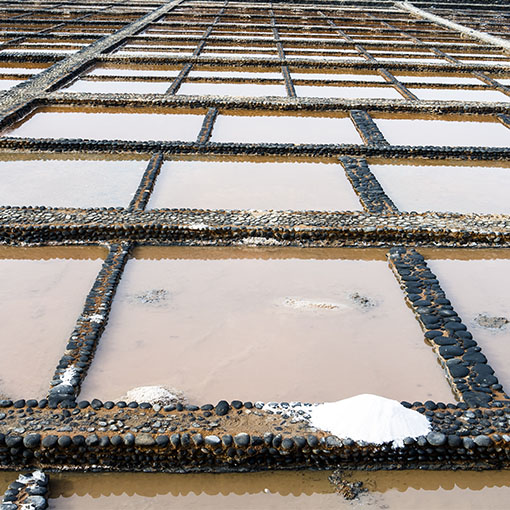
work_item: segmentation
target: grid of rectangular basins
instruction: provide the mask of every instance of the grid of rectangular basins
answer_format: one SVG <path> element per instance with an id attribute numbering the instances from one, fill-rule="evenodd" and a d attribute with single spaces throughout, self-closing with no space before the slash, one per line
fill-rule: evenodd
<path id="1" fill-rule="evenodd" d="M 0 153 L 0 206 L 14 208 L 43 207 L 71 215 L 84 210 L 99 218 L 105 211 L 141 213 L 173 210 L 178 218 L 206 211 L 220 215 L 237 210 L 253 220 L 269 212 L 298 211 L 309 215 L 378 213 L 353 172 L 352 163 L 382 189 L 378 197 L 393 205 L 393 217 L 403 213 L 486 214 L 489 222 L 510 214 L 507 189 L 510 183 L 509 118 L 503 113 L 510 96 L 510 54 L 394 8 L 383 8 L 186 1 L 106 51 L 41 94 L 39 105 L 26 115 L 4 125 L 0 142 L 13 142 Z M 455 396 L 444 378 L 444 365 L 452 357 L 433 344 L 443 366 L 435 362 L 431 349 L 433 334 L 424 339 L 427 321 L 419 323 L 413 315 L 429 317 L 431 304 L 415 296 L 403 273 L 399 282 L 388 265 L 388 248 L 332 248 L 278 247 L 249 237 L 229 247 L 171 246 L 139 246 L 123 236 L 129 252 L 104 331 L 81 361 L 83 376 L 75 396 L 85 399 L 119 400 L 134 387 L 160 385 L 181 390 L 197 405 L 220 400 L 311 401 L 337 400 L 360 393 L 376 393 L 401 400 L 455 402 L 472 380 L 449 377 Z M 44 398 L 50 386 L 58 384 L 69 365 L 59 360 L 68 340 L 78 336 L 83 302 L 107 253 L 98 246 L 32 248 L 0 248 L 3 303 L 14 293 L 19 298 L 0 310 L 11 350 L 2 355 L 0 394 L 7 398 Z M 113 33 L 162 5 L 158 2 L 125 4 L 71 4 L 63 15 L 54 13 L 49 4 L 19 4 L 0 18 L 0 88 L 8 90 L 37 75 L 55 63 Z M 508 288 L 508 253 L 488 250 L 484 259 L 475 252 L 437 250 L 425 255 L 452 305 L 442 304 L 458 312 L 500 378 L 479 383 L 477 389 L 507 403 L 502 384 L 508 385 Z M 354 148 L 387 148 L 388 154 L 354 158 L 354 163 L 337 156 Z M 41 380 L 24 378 L 9 361 L 23 356 L 29 374 L 39 362 Z M 307 155 L 264 155 L 264 145 L 308 150 Z M 498 156 L 459 157 L 459 146 Z M 80 150 L 84 141 L 100 141 L 107 150 Z M 502 36 L 505 28 L 488 17 L 492 34 Z M 136 141 L 156 144 L 148 151 L 129 149 Z M 415 147 L 431 149 L 430 159 L 413 153 Z M 209 226 L 198 223 L 190 225 L 198 234 Z M 175 153 L 165 152 L 165 143 L 174 143 Z M 405 156 L 390 157 L 397 145 Z M 253 383 L 264 366 L 264 380 Z M 34 355 L 44 350 L 44 361 Z"/>

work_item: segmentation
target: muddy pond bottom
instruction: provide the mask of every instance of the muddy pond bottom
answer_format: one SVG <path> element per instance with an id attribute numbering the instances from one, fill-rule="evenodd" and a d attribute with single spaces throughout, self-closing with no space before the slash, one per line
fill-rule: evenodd
<path id="1" fill-rule="evenodd" d="M 80 314 L 86 297 L 101 266 L 106 250 L 86 248 L 22 248 L 0 247 L 0 279 L 2 283 L 0 290 L 0 322 L 2 326 L 2 355 L 0 359 L 0 395 L 4 398 L 18 399 L 43 398 L 47 395 L 51 378 L 63 352 L 69 337 Z"/>
<path id="2" fill-rule="evenodd" d="M 432 351 L 424 342 L 423 335 L 387 263 L 384 250 L 330 249 L 184 248 L 147 248 L 137 248 L 128 262 L 114 300 L 109 322 L 80 395 L 84 399 L 118 400 L 132 388 L 151 385 L 165 385 L 183 391 L 192 403 L 202 404 L 219 400 L 286 401 L 334 401 L 362 393 L 374 393 L 399 400 L 418 400 L 453 401 L 453 396 Z"/>
<path id="3" fill-rule="evenodd" d="M 477 510 L 481 509 L 502 510 L 507 508 L 507 502 L 510 495 L 510 471 L 474 472 L 446 472 L 422 471 L 346 472 L 345 479 L 350 482 L 361 481 L 368 492 L 362 493 L 355 501 L 346 501 L 336 491 L 335 486 L 328 481 L 329 472 L 298 472 L 274 472 L 235 474 L 193 474 L 177 475 L 155 474 L 52 474 L 50 481 L 50 507 L 54 510 L 82 510 L 141 509 L 147 510 L 172 509 L 226 509 L 230 510 L 293 509 L 328 509 L 443 510 Z"/>

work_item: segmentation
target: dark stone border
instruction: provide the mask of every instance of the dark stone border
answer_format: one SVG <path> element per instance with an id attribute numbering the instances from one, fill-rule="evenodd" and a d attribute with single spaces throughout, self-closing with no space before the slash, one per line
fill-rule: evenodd
<path id="1" fill-rule="evenodd" d="M 401 469 L 500 469 L 510 467 L 510 440 L 507 408 L 497 401 L 490 409 L 470 409 L 466 403 L 450 404 L 429 401 L 401 404 L 425 415 L 431 424 L 431 431 L 425 436 L 404 439 L 404 447 L 394 447 L 389 443 L 373 445 L 333 436 L 311 428 L 306 423 L 293 421 L 292 404 L 282 403 L 272 412 L 262 410 L 262 404 L 236 401 L 198 406 L 177 404 L 163 407 L 146 403 L 105 402 L 95 399 L 91 401 L 70 401 L 39 408 L 36 401 L 0 401 L 0 429 L 7 433 L 0 432 L 0 466 L 5 470 L 29 464 L 47 470 L 177 472 L 229 472 L 308 468 Z M 58 424 L 51 430 L 36 431 L 39 423 L 51 417 Z M 4 429 L 8 421 L 11 427 L 24 423 L 24 433 Z M 106 430 L 105 423 L 124 423 L 122 430 Z M 231 429 L 230 422 L 236 417 L 244 420 L 241 428 Z M 256 425 L 262 418 L 265 422 L 262 430 Z"/>
<path id="2" fill-rule="evenodd" d="M 212 107 L 208 109 L 207 113 L 204 118 L 202 126 L 197 138 L 197 143 L 203 145 L 209 142 L 211 136 L 215 121 L 217 117 L 219 112 L 217 108 Z"/>
<path id="3" fill-rule="evenodd" d="M 198 246 L 213 243 L 228 244 L 245 243 L 306 246 L 389 246 L 396 245 L 459 247 L 510 247 L 510 220 L 509 216 L 448 213 L 386 213 L 383 223 L 379 214 L 361 212 L 265 211 L 255 216 L 249 211 L 181 209 L 154 209 L 147 211 L 130 211 L 121 208 L 101 209 L 64 209 L 40 207 L 0 207 L 0 244 L 81 244 L 137 242 L 152 244 L 181 244 Z"/>
<path id="4" fill-rule="evenodd" d="M 163 161 L 163 153 L 156 153 L 151 158 L 143 175 L 139 186 L 131 202 L 128 207 L 128 211 L 144 210 L 149 200 L 155 184 L 157 177 L 159 174 Z"/>
<path id="5" fill-rule="evenodd" d="M 16 481 L 12 482 L 4 493 L 2 501 L 0 505 L 0 510 L 14 510 L 26 508 L 30 510 L 43 510 L 48 508 L 48 488 L 49 476 L 38 470 L 27 474 L 19 475 Z"/>
<path id="6" fill-rule="evenodd" d="M 94 140 L 86 139 L 46 139 L 3 137 L 0 141 L 0 151 L 10 151 L 51 152 L 60 153 L 64 152 L 113 153 L 122 153 L 153 154 L 161 151 L 164 155 L 201 155 L 246 156 L 313 157 L 334 157 L 338 156 L 371 157 L 399 159 L 409 159 L 418 158 L 434 160 L 477 161 L 508 161 L 510 157 L 510 147 L 482 147 L 380 145 L 336 144 L 320 144 L 234 143 L 208 142 L 204 144 L 195 142 L 165 141 Z"/>
<path id="7" fill-rule="evenodd" d="M 356 99 L 267 96 L 245 97 L 205 95 L 172 95 L 169 91 L 165 94 L 105 93 L 88 93 L 52 92 L 41 96 L 33 106 L 110 107 L 126 107 L 153 108 L 158 107 L 196 109 L 214 107 L 224 110 L 246 110 L 304 112 L 348 112 L 352 110 L 364 110 L 370 112 L 431 114 L 438 115 L 454 114 L 459 115 L 488 115 L 507 114 L 509 105 L 505 102 L 450 101 L 391 99 Z M 5 122 L 1 127 L 6 128 Z"/>
<path id="8" fill-rule="evenodd" d="M 423 257 L 414 249 L 394 247 L 390 249 L 389 257 L 390 265 L 401 285 L 406 297 L 406 301 L 413 311 L 425 334 L 426 341 L 432 346 L 445 372 L 454 393 L 471 407 L 486 407 L 494 400 L 505 400 L 506 405 L 510 404 L 510 398 L 506 395 L 494 374 L 494 370 L 487 364 L 487 359 L 476 342 L 451 305 L 434 274 L 429 269 Z"/>
<path id="9" fill-rule="evenodd" d="M 130 248 L 130 244 L 124 243 L 117 245 L 112 245 L 92 288 L 85 301 L 85 306 L 79 318 L 54 375 L 48 397 L 49 404 L 53 405 L 61 401 L 74 400 L 80 389 L 82 381 L 85 376 L 93 358 L 95 350 L 107 323 L 111 306 L 124 266 L 127 261 Z"/>
<path id="10" fill-rule="evenodd" d="M 339 158 L 344 168 L 346 174 L 364 209 L 371 214 L 398 214 L 399 211 L 393 202 L 385 192 L 374 175 L 371 171 L 365 159 L 357 159 L 345 156 Z"/>
<path id="11" fill-rule="evenodd" d="M 360 136 L 367 145 L 381 145 L 385 146 L 390 145 L 370 115 L 364 110 L 350 110 L 349 116 Z"/>

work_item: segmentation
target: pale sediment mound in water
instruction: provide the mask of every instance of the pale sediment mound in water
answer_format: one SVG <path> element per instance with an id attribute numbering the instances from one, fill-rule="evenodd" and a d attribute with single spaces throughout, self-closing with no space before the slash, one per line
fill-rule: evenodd
<path id="1" fill-rule="evenodd" d="M 162 386 L 145 386 L 143 387 L 138 387 L 128 391 L 124 396 L 119 399 L 129 402 L 134 401 L 139 403 L 143 402 L 147 402 L 151 404 L 167 405 L 180 403 L 185 404 L 187 400 L 184 394 L 180 391 L 175 389 Z"/>
<path id="2" fill-rule="evenodd" d="M 374 444 L 393 442 L 395 446 L 402 446 L 404 438 L 408 437 L 415 438 L 419 436 L 426 435 L 430 432 L 430 424 L 426 417 L 416 411 L 404 407 L 397 401 L 370 394 L 363 394 L 354 397 L 335 402 L 319 404 L 308 409 L 308 413 L 311 415 L 310 424 L 317 428 L 327 431 L 340 438 L 349 438 L 358 442 L 362 441 Z"/>

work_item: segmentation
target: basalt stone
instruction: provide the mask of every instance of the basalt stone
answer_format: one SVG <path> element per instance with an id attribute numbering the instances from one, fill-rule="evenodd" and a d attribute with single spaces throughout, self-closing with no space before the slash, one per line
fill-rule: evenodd
<path id="1" fill-rule="evenodd" d="M 180 439 L 181 440 L 181 444 L 183 447 L 187 447 L 190 445 L 191 439 L 190 435 L 187 433 L 183 433 Z"/>
<path id="2" fill-rule="evenodd" d="M 219 437 L 215 435 L 207 435 L 204 440 L 206 445 L 213 446 L 219 446 L 221 443 L 221 441 Z"/>
<path id="3" fill-rule="evenodd" d="M 471 407 L 487 406 L 492 399 L 491 395 L 484 393 L 480 391 L 467 391 L 462 394 L 464 401 Z"/>
<path id="4" fill-rule="evenodd" d="M 66 435 L 62 435 L 64 436 L 60 436 L 58 440 L 58 446 L 64 448 L 65 448 L 69 447 L 72 443 L 72 441 L 70 437 Z"/>
<path id="5" fill-rule="evenodd" d="M 267 446 L 271 445 L 274 437 L 274 434 L 270 432 L 266 432 L 263 437 L 264 443 Z"/>
<path id="6" fill-rule="evenodd" d="M 127 446 L 131 446 L 134 444 L 135 440 L 135 436 L 131 433 L 127 433 L 124 437 L 123 440 L 125 445 Z"/>
<path id="7" fill-rule="evenodd" d="M 286 450 L 289 450 L 293 448 L 294 446 L 294 442 L 292 439 L 288 438 L 284 438 L 282 441 L 281 447 Z"/>
<path id="8" fill-rule="evenodd" d="M 180 438 L 180 434 L 176 433 L 175 433 L 170 436 L 170 442 L 174 448 L 175 448 L 179 447 L 181 443 Z"/>
<path id="9" fill-rule="evenodd" d="M 165 435 L 161 435 L 156 437 L 156 444 L 161 447 L 166 447 L 169 443 L 169 437 Z"/>
<path id="10" fill-rule="evenodd" d="M 462 443 L 462 439 L 458 436 L 453 434 L 451 434 L 447 436 L 447 440 L 448 444 L 450 447 L 457 448 L 461 447 Z"/>
<path id="11" fill-rule="evenodd" d="M 452 377 L 457 378 L 461 378 L 466 376 L 470 373 L 469 372 L 468 368 L 460 364 L 456 364 L 448 367 L 449 370 Z"/>
<path id="12" fill-rule="evenodd" d="M 438 432 L 430 432 L 426 437 L 428 443 L 433 446 L 441 446 L 445 444 L 447 440 L 447 438 L 445 434 Z"/>
<path id="13" fill-rule="evenodd" d="M 101 436 L 99 440 L 99 445 L 101 448 L 105 448 L 111 445 L 109 436 Z"/>
<path id="14" fill-rule="evenodd" d="M 450 346 L 455 345 L 457 344 L 457 340 L 455 338 L 451 337 L 438 336 L 433 339 L 435 344 L 442 346 Z"/>
<path id="15" fill-rule="evenodd" d="M 437 337 L 438 337 L 442 336 L 442 332 L 437 330 L 432 330 L 425 332 L 424 336 L 429 339 L 434 339 Z"/>
<path id="16" fill-rule="evenodd" d="M 487 362 L 487 358 L 480 352 L 469 352 L 471 353 L 466 353 L 463 357 L 464 360 L 469 362 L 473 362 L 477 364 L 485 363 Z"/>
<path id="17" fill-rule="evenodd" d="M 85 437 L 82 435 L 77 435 L 72 437 L 72 441 L 75 446 L 81 446 L 85 445 Z"/>
<path id="18" fill-rule="evenodd" d="M 229 413 L 230 408 L 229 404 L 225 400 L 221 400 L 216 406 L 215 409 L 215 413 L 219 416 L 223 416 Z"/>
<path id="19" fill-rule="evenodd" d="M 233 438 L 231 435 L 227 434 L 222 436 L 222 442 L 224 446 L 228 447 L 232 446 L 233 442 Z"/>
<path id="20" fill-rule="evenodd" d="M 308 444 L 311 448 L 317 448 L 319 444 L 319 441 L 317 437 L 312 435 L 308 435 L 306 439 L 306 440 Z"/>
<path id="21" fill-rule="evenodd" d="M 27 494 L 32 495 L 43 495 L 47 494 L 48 490 L 47 487 L 38 486 L 34 486 L 30 487 L 29 485 L 26 490 Z"/>
<path id="22" fill-rule="evenodd" d="M 42 510 L 46 509 L 48 505 L 46 500 L 47 499 L 40 495 L 32 495 L 27 498 L 27 502 L 30 504 L 33 509 L 34 510 Z"/>
<path id="23" fill-rule="evenodd" d="M 458 331 L 465 330 L 467 329 L 465 325 L 459 322 L 454 321 L 450 321 L 446 323 L 445 322 L 444 327 L 445 329 L 451 331 Z"/>
<path id="24" fill-rule="evenodd" d="M 490 386 L 498 383 L 498 379 L 495 376 L 486 374 L 488 375 L 479 375 L 475 377 L 474 381 L 478 384 L 484 384 Z"/>
<path id="25" fill-rule="evenodd" d="M 439 354 L 446 359 L 464 354 L 464 349 L 458 346 L 454 345 L 447 345 L 445 346 L 441 346 L 439 349 Z"/>
<path id="26" fill-rule="evenodd" d="M 43 438 L 41 443 L 44 448 L 53 448 L 57 446 L 58 441 L 58 437 L 55 435 L 48 435 Z"/>
<path id="27" fill-rule="evenodd" d="M 241 401 L 237 400 L 233 400 L 231 403 L 232 407 L 235 409 L 240 409 L 243 405 L 243 403 Z"/>
<path id="28" fill-rule="evenodd" d="M 264 444 L 264 439 L 259 436 L 251 436 L 251 445 L 254 446 L 260 446 Z"/>
<path id="29" fill-rule="evenodd" d="M 234 437 L 234 441 L 237 446 L 241 447 L 245 447 L 249 445 L 250 443 L 250 438 L 249 434 L 245 433 L 240 433 L 235 436 Z"/>
<path id="30" fill-rule="evenodd" d="M 151 435 L 144 433 L 140 434 L 137 434 L 135 438 L 135 445 L 138 446 L 142 446 L 146 447 L 155 445 L 156 443 L 154 439 Z"/>
<path id="31" fill-rule="evenodd" d="M 475 436 L 474 442 L 477 446 L 482 447 L 489 447 L 493 445 L 493 442 L 491 438 L 485 435 L 480 435 L 476 437 Z"/>
<path id="32" fill-rule="evenodd" d="M 23 442 L 24 446 L 27 448 L 33 449 L 38 448 L 41 443 L 41 435 L 37 433 L 33 434 L 28 434 L 28 435 L 24 437 Z"/>
<path id="33" fill-rule="evenodd" d="M 490 375 L 494 374 L 494 371 L 490 365 L 484 364 L 477 364 L 473 366 L 473 370 L 477 373 L 481 375 Z"/>
<path id="34" fill-rule="evenodd" d="M 99 439 L 97 435 L 95 434 L 91 434 L 85 438 L 85 444 L 90 447 L 94 447 L 99 445 Z"/>
<path id="35" fill-rule="evenodd" d="M 464 449 L 472 450 L 476 445 L 476 444 L 471 438 L 467 437 L 463 437 L 462 441 Z"/>
<path id="36" fill-rule="evenodd" d="M 26 402 L 24 399 L 20 399 L 20 400 L 15 401 L 13 405 L 14 407 L 19 409 L 24 407 Z"/>
<path id="37" fill-rule="evenodd" d="M 326 446 L 330 448 L 339 447 L 343 446 L 343 444 L 341 440 L 334 436 L 329 435 L 331 436 L 327 436 L 325 440 Z"/>

